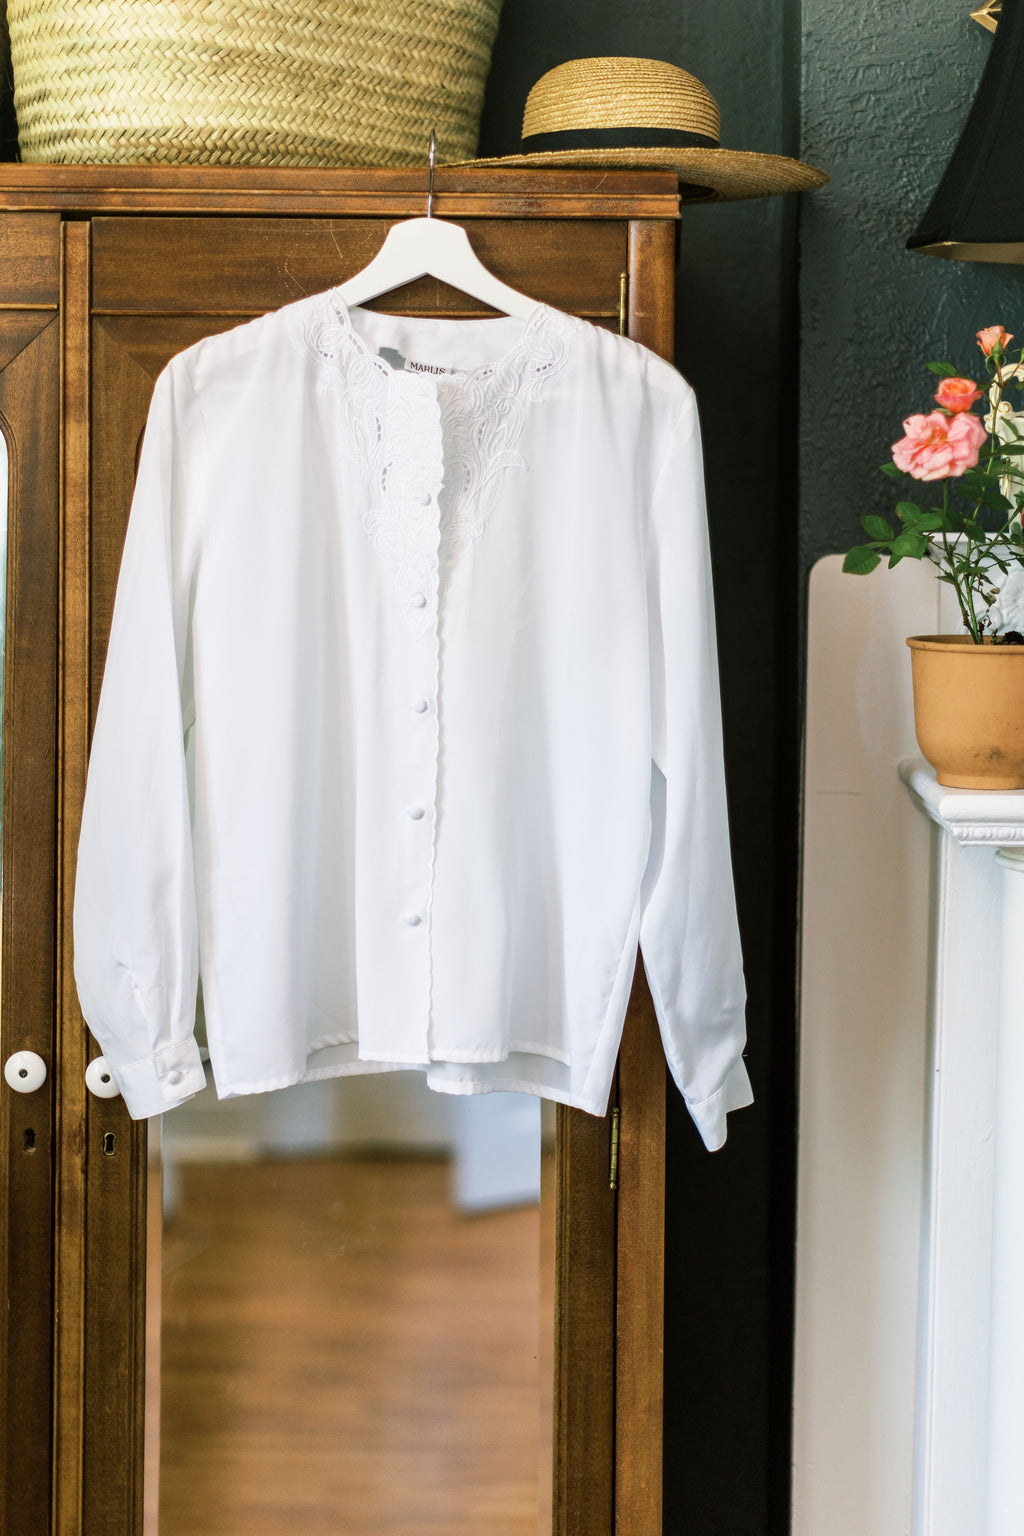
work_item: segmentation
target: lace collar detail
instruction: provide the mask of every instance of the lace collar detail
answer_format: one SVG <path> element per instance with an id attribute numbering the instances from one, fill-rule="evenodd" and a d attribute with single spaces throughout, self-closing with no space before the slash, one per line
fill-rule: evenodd
<path id="1" fill-rule="evenodd" d="M 538 301 L 511 348 L 496 360 L 443 377 L 446 384 L 455 384 L 477 396 L 517 388 L 529 374 L 540 380 L 559 372 L 567 360 L 570 339 L 585 329 L 585 322 Z M 331 371 L 341 367 L 358 372 L 365 383 L 373 375 L 385 387 L 398 379 L 401 387 L 417 383 L 430 392 L 430 377 L 397 370 L 374 352 L 353 325 L 349 309 L 337 288 L 319 295 L 313 313 L 305 319 L 304 337 L 312 353 Z M 472 320 L 460 323 L 473 326 Z"/>
<path id="2" fill-rule="evenodd" d="M 354 328 L 346 305 L 336 290 L 322 295 L 303 317 L 302 340 L 319 365 L 330 392 L 341 397 L 341 450 L 359 463 L 375 502 L 365 526 L 376 547 L 394 565 L 398 606 L 410 631 L 423 634 L 437 615 L 440 559 L 453 556 L 479 538 L 493 509 L 503 475 L 529 468 L 518 447 L 528 406 L 538 401 L 570 361 L 573 341 L 585 329 L 585 322 L 538 303 L 512 347 L 502 357 L 464 372 L 437 378 L 394 369 L 373 352 Z"/>

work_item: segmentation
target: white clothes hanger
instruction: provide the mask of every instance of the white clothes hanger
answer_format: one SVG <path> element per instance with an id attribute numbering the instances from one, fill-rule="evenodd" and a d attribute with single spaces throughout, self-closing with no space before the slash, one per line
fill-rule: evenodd
<path id="1" fill-rule="evenodd" d="M 426 217 L 404 220 L 391 228 L 380 250 L 368 265 L 337 289 L 346 306 L 356 305 L 428 274 L 496 309 L 524 321 L 537 309 L 537 301 L 500 281 L 475 255 L 464 228 L 433 216 L 433 186 L 436 151 L 436 133 L 431 129 L 429 145 L 429 179 Z"/>

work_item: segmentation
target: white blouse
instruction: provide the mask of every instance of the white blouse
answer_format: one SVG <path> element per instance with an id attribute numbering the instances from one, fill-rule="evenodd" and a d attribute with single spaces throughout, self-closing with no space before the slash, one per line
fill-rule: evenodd
<path id="1" fill-rule="evenodd" d="M 640 942 L 670 1069 L 708 1148 L 724 1142 L 727 1112 L 752 1100 L 744 1062 L 744 991 L 728 846 L 713 615 L 697 415 L 692 391 L 676 371 L 643 347 L 539 304 L 528 320 L 433 321 L 351 310 L 331 291 L 203 341 L 173 359 L 155 385 L 120 574 L 83 814 L 75 903 L 75 971 L 83 1012 L 136 1119 L 179 1105 L 205 1085 L 194 1029 L 200 971 L 212 1070 L 223 1098 L 344 1074 L 420 1068 L 432 1088 L 456 1094 L 519 1089 L 604 1114 Z"/>

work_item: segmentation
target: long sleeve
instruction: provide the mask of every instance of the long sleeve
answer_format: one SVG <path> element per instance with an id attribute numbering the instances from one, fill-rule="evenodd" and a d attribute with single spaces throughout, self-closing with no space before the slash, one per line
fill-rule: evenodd
<path id="1" fill-rule="evenodd" d="M 697 409 L 689 395 L 671 431 L 671 439 L 652 497 L 648 547 L 648 601 L 652 687 L 652 837 L 643 895 L 641 948 L 669 1067 L 706 1146 L 713 1151 L 725 1142 L 727 1112 L 753 1102 L 742 1053 L 745 1042 L 745 991 L 730 858 L 713 601 Z"/>
<path id="2" fill-rule="evenodd" d="M 195 478 L 202 455 L 202 431 L 185 368 L 172 364 L 157 381 L 147 426 L 122 560 L 90 763 L 78 855 L 74 916 L 74 974 L 85 1019 L 103 1051 L 134 1119 L 150 1116 L 188 1099 L 205 1086 L 205 1075 L 193 1033 L 198 973 L 197 923 L 184 740 L 190 706 L 188 623 L 195 556 L 188 530 Z"/>

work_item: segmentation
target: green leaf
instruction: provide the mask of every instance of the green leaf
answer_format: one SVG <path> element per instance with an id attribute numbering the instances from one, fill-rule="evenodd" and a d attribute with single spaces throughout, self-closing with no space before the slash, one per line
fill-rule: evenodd
<path id="1" fill-rule="evenodd" d="M 1024 547 L 1024 532 L 1019 523 L 1015 522 L 1010 525 L 1009 532 L 1009 536 L 1012 543 L 1019 547 Z"/>
<path id="2" fill-rule="evenodd" d="M 880 562 L 880 557 L 872 550 L 865 546 L 858 546 L 851 550 L 844 559 L 843 571 L 852 574 L 866 574 L 873 570 Z"/>
<path id="3" fill-rule="evenodd" d="M 1024 441 L 1010 443 L 1002 442 L 992 451 L 991 457 L 994 459 L 1004 456 L 1024 454 Z"/>
<path id="4" fill-rule="evenodd" d="M 891 549 L 892 556 L 901 557 L 921 558 L 928 550 L 928 540 L 918 533 L 908 531 L 902 533 L 892 542 Z"/>
<path id="5" fill-rule="evenodd" d="M 892 478 L 904 478 L 904 472 L 898 469 L 896 465 L 890 461 L 880 467 L 881 472 Z"/>
<path id="6" fill-rule="evenodd" d="M 926 365 L 927 369 L 935 374 L 947 377 L 954 377 L 958 376 L 958 371 L 955 367 L 948 363 L 939 361 L 933 361 Z"/>
<path id="7" fill-rule="evenodd" d="M 947 527 L 947 519 L 942 509 L 935 509 L 934 511 L 920 514 L 913 522 L 914 530 L 922 534 L 936 532 L 942 532 Z"/>
<path id="8" fill-rule="evenodd" d="M 893 552 L 890 556 L 888 563 L 888 568 L 891 569 L 898 564 L 903 557 L 901 556 L 903 555 Z"/>
<path id="9" fill-rule="evenodd" d="M 898 517 L 903 521 L 916 523 L 922 514 L 919 506 L 913 502 L 905 501 L 901 501 L 897 503 L 895 510 Z"/>
<path id="10" fill-rule="evenodd" d="M 879 515 L 868 514 L 861 517 L 860 521 L 862 526 L 871 539 L 881 541 L 888 541 L 892 539 L 895 531 L 887 521 Z"/>

